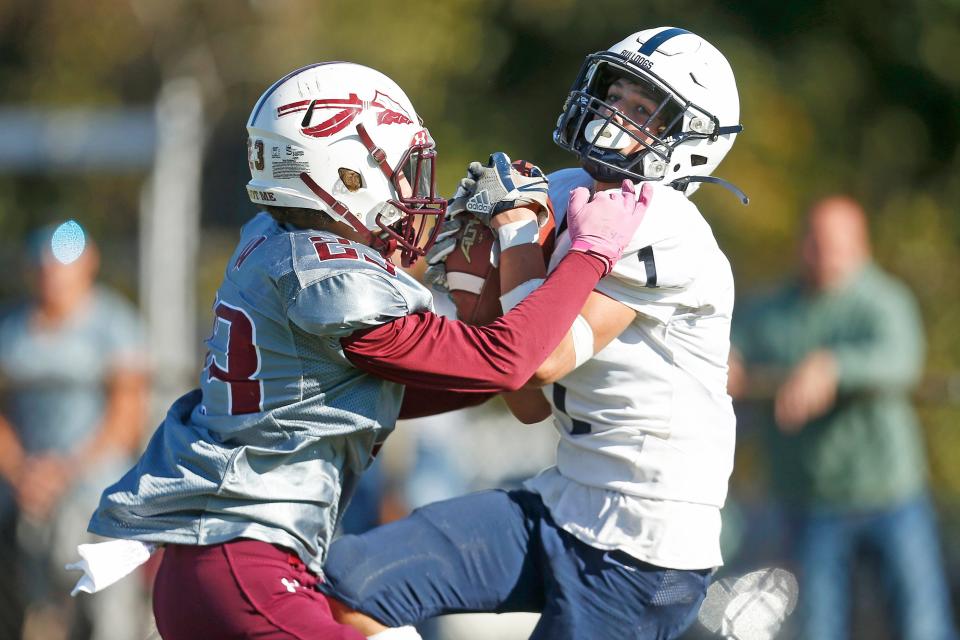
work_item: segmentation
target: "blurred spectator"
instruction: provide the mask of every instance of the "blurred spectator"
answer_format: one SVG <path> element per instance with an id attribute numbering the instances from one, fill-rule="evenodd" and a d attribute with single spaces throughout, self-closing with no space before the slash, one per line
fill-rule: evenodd
<path id="1" fill-rule="evenodd" d="M 3 534 L 4 566 L 0 568 L 0 579 L 3 583 L 0 637 L 18 639 L 26 605 L 27 637 L 55 638 L 70 630 L 70 638 L 133 638 L 142 635 L 143 614 L 134 580 L 126 587 L 105 592 L 102 597 L 72 600 L 67 596 L 76 577 L 64 571 L 64 564 L 76 558 L 76 546 L 92 537 L 85 533 L 89 513 L 95 509 L 102 488 L 129 466 L 132 452 L 140 445 L 145 415 L 146 379 L 139 321 L 129 303 L 94 283 L 99 255 L 74 222 L 38 232 L 31 247 L 28 271 L 34 291 L 33 298 L 0 312 L 0 528 Z"/>
<path id="2" fill-rule="evenodd" d="M 801 275 L 770 295 L 754 301 L 736 316 L 730 378 L 732 395 L 761 399 L 774 488 L 790 514 L 794 558 L 800 573 L 799 621 L 803 638 L 822 640 L 850 637 L 850 596 L 854 563 L 863 554 L 874 560 L 893 615 L 890 625 L 904 639 L 933 640 L 956 638 L 927 482 L 923 445 L 909 396 L 921 373 L 924 341 L 918 310 L 909 290 L 872 263 L 866 218 L 860 204 L 847 197 L 837 196 L 818 201 L 810 210 L 801 250 Z M 853 629 L 853 637 L 866 637 Z"/>

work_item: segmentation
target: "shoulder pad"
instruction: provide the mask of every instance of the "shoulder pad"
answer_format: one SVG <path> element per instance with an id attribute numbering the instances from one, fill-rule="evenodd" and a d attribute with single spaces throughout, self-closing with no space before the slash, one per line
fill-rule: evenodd
<path id="1" fill-rule="evenodd" d="M 288 317 L 302 329 L 315 335 L 334 336 L 345 336 L 359 329 L 380 325 L 408 314 L 432 310 L 432 296 L 426 288 L 405 272 L 399 269 L 371 248 L 349 241 L 330 233 L 313 231 L 294 234 L 294 268 L 301 287 L 293 298 L 288 309 Z"/>
<path id="2" fill-rule="evenodd" d="M 289 319 L 302 329 L 314 335 L 341 337 L 360 329 L 379 325 L 411 313 L 407 302 L 400 290 L 390 281 L 371 272 L 359 270 L 348 270 L 325 277 L 300 290 L 287 311 Z"/>
<path id="3" fill-rule="evenodd" d="M 359 243 L 348 240 L 330 232 L 310 230 L 303 230 L 291 234 L 291 247 L 293 262 L 293 267 L 304 286 L 310 282 L 334 273 L 345 271 L 371 271 L 389 278 L 398 278 L 399 271 L 393 264 L 371 248 Z"/>
<path id="4" fill-rule="evenodd" d="M 705 225 L 696 208 L 683 194 L 665 185 L 655 184 L 653 196 L 644 218 L 628 246 L 610 274 L 598 283 L 597 290 L 647 315 L 666 318 L 672 314 L 672 307 L 692 284 L 700 271 L 705 257 L 712 254 L 702 232 Z"/>

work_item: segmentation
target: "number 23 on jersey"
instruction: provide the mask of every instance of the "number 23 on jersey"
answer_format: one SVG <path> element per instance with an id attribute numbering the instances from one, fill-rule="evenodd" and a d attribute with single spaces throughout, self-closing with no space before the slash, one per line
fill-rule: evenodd
<path id="1" fill-rule="evenodd" d="M 228 402 L 228 412 L 232 415 L 255 413 L 263 410 L 263 391 L 262 382 L 256 378 L 260 371 L 261 358 L 256 342 L 256 328 L 249 314 L 243 309 L 218 301 L 214 308 L 215 317 L 213 335 L 211 339 L 220 331 L 226 331 L 225 363 L 218 362 L 214 352 L 208 353 L 206 370 L 207 382 L 214 379 L 224 382 L 227 386 Z"/>

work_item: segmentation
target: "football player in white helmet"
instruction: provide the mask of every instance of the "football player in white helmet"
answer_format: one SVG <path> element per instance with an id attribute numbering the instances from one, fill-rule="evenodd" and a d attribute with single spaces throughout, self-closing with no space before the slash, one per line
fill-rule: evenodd
<path id="1" fill-rule="evenodd" d="M 248 122 L 248 163 L 252 177 L 247 187 L 250 200 L 265 207 L 319 211 L 356 232 L 364 242 L 387 256 L 400 249 L 402 264 L 409 267 L 431 242 L 440 225 L 432 224 L 444 211 L 445 201 L 437 195 L 434 168 L 436 156 L 435 143 L 400 87 L 384 75 L 356 65 L 322 63 L 299 70 L 279 82 L 256 103 Z M 324 89 L 310 85 L 322 81 Z"/>
<path id="2" fill-rule="evenodd" d="M 214 302 L 214 325 L 198 387 L 174 402 L 136 466 L 103 494 L 89 531 L 118 540 L 81 551 L 88 580 L 77 588 L 95 592 L 145 560 L 156 545 L 166 546 L 153 591 L 157 627 L 163 638 L 360 638 L 358 632 L 333 621 L 326 599 L 316 590 L 328 547 L 358 477 L 368 465 L 400 416 L 426 415 L 481 402 L 494 393 L 519 387 L 562 339 L 590 291 L 615 262 L 646 211 L 629 182 L 615 194 L 573 206 L 570 228 L 581 244 L 534 297 L 492 326 L 477 329 L 433 314 L 430 291 L 390 261 L 396 250 L 408 266 L 430 248 L 447 203 L 435 193 L 435 144 L 403 91 L 385 75 L 361 65 L 339 62 L 302 67 L 277 81 L 256 103 L 247 125 L 250 200 L 266 208 L 244 225 Z"/>
<path id="3" fill-rule="evenodd" d="M 645 217 L 614 270 L 597 284 L 567 335 L 521 391 L 506 398 L 519 419 L 532 423 L 552 415 L 560 437 L 556 465 L 527 481 L 522 490 L 483 492 L 423 507 L 407 518 L 359 536 L 345 536 L 332 546 L 324 590 L 338 600 L 338 616 L 369 632 L 412 623 L 440 613 L 475 611 L 532 611 L 542 613 L 532 639 L 676 638 L 694 621 L 714 568 L 720 565 L 720 513 L 733 463 L 735 420 L 726 386 L 730 325 L 734 296 L 732 271 L 709 226 L 688 196 L 717 167 L 738 134 L 738 93 L 726 58 L 704 39 L 683 29 L 663 27 L 636 32 L 607 50 L 588 56 L 567 100 L 555 134 L 556 142 L 577 155 L 583 167 L 550 173 L 549 191 L 560 233 L 548 270 L 537 260 L 536 223 L 531 214 L 510 212 L 514 221 L 499 230 L 502 302 L 505 312 L 538 290 L 576 243 L 565 230 L 571 211 L 567 198 L 585 186 L 597 194 L 624 179 L 650 185 L 651 200 Z M 464 190 L 489 185 L 503 160 L 472 166 Z"/>
<path id="4" fill-rule="evenodd" d="M 599 183 L 614 183 L 626 177 L 636 180 L 661 181 L 689 195 L 695 191 L 699 182 L 715 182 L 729 187 L 746 202 L 746 198 L 737 188 L 711 175 L 729 150 L 742 127 L 739 123 L 739 98 L 732 70 L 723 55 L 707 41 L 682 29 L 665 27 L 632 34 L 607 50 L 587 56 L 567 99 L 553 135 L 555 143 L 580 157 L 583 168 Z"/>

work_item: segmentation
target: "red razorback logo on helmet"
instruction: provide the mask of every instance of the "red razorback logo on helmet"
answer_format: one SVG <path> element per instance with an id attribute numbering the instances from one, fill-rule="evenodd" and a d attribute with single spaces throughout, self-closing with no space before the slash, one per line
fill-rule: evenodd
<path id="1" fill-rule="evenodd" d="M 276 116 L 280 117 L 302 111 L 306 111 L 301 124 L 301 130 L 305 135 L 319 138 L 331 136 L 345 128 L 363 111 L 370 108 L 379 109 L 376 121 L 377 125 L 404 124 L 411 124 L 413 120 L 402 106 L 385 94 L 377 91 L 372 99 L 368 101 L 361 100 L 357 95 L 352 93 L 346 98 L 302 100 L 278 107 Z M 311 125 L 314 115 L 319 109 L 323 113 L 335 111 L 332 116 L 315 125 Z"/>

